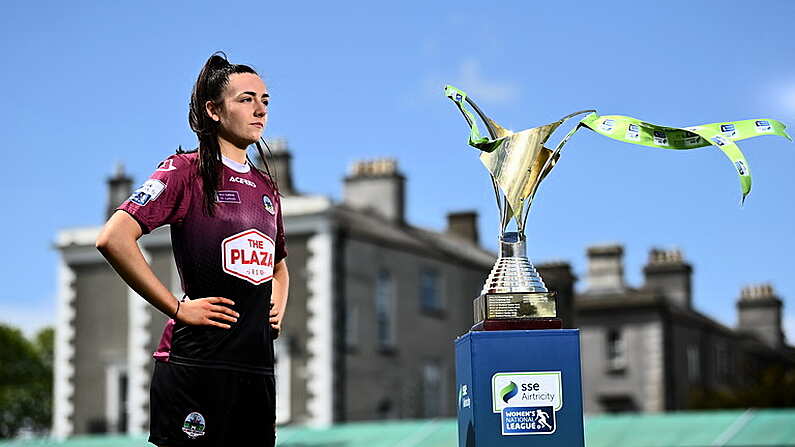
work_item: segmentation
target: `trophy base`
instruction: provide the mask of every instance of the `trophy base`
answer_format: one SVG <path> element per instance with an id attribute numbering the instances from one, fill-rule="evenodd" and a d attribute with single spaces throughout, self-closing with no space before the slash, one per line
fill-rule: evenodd
<path id="1" fill-rule="evenodd" d="M 553 329 L 562 329 L 563 325 L 561 319 L 557 318 L 539 318 L 535 319 L 512 319 L 490 320 L 484 320 L 472 326 L 471 331 L 491 331 L 514 330 L 530 330 Z"/>
<path id="2" fill-rule="evenodd" d="M 558 318 L 556 308 L 556 298 L 554 292 L 525 292 L 523 293 L 489 293 L 481 295 L 474 300 L 474 320 L 476 324 L 472 327 L 472 331 L 554 329 L 562 329 L 562 320 Z"/>

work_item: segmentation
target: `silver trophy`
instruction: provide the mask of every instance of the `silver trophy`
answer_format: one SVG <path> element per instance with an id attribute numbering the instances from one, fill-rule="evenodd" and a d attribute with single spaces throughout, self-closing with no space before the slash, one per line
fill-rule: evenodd
<path id="1" fill-rule="evenodd" d="M 469 145 L 481 150 L 480 159 L 490 173 L 495 193 L 500 220 L 499 256 L 486 281 L 480 295 L 474 301 L 474 330 L 492 330 L 560 328 L 563 322 L 558 318 L 555 294 L 547 289 L 542 279 L 527 256 L 525 231 L 528 214 L 539 185 L 555 165 L 559 158 L 561 150 L 577 128 L 572 129 L 553 150 L 545 147 L 546 142 L 554 131 L 567 120 L 590 110 L 573 113 L 553 123 L 517 132 L 507 130 L 486 116 L 475 103 L 463 91 L 447 85 L 444 92 L 459 108 L 470 127 Z M 481 137 L 474 115 L 467 106 L 471 107 L 480 118 L 488 131 L 490 138 Z M 515 222 L 517 231 L 506 231 L 511 221 Z"/>

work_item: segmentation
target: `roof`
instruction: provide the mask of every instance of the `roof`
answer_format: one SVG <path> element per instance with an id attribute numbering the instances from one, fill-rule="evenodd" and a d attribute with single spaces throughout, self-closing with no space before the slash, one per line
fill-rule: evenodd
<path id="1" fill-rule="evenodd" d="M 492 266 L 497 258 L 494 254 L 467 240 L 454 235 L 416 227 L 406 223 L 397 223 L 383 217 L 374 212 L 369 212 L 352 208 L 344 204 L 338 204 L 333 207 L 334 211 L 333 215 L 340 226 L 348 231 L 351 237 L 365 239 L 372 242 L 400 249 L 437 257 L 447 262 L 459 262 L 475 266 L 484 269 L 485 275 Z"/>
<path id="2" fill-rule="evenodd" d="M 586 418 L 586 438 L 588 447 L 705 447 L 709 446 L 744 447 L 795 447 L 795 409 L 775 409 L 755 410 L 740 410 L 700 412 L 683 412 L 652 414 L 603 415 Z M 457 423 L 451 419 L 436 420 L 386 421 L 340 424 L 324 429 L 301 427 L 285 427 L 278 430 L 278 446 L 286 447 L 457 447 Z M 64 442 L 37 440 L 0 442 L 0 447 L 39 447 L 50 446 L 73 447 L 131 447 L 144 445 L 145 436 L 94 436 L 73 438 Z"/>

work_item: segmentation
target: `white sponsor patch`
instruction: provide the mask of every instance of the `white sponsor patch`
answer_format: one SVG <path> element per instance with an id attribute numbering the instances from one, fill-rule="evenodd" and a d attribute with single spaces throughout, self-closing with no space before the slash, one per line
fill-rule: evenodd
<path id="1" fill-rule="evenodd" d="M 557 411 L 561 408 L 563 404 L 561 371 L 546 371 L 544 372 L 517 372 L 495 373 L 492 379 L 493 412 L 498 413 L 507 407 L 543 407 L 548 406 Z"/>
<path id="2" fill-rule="evenodd" d="M 223 272 L 247 281 L 255 285 L 261 284 L 271 279 L 273 275 L 275 247 L 274 241 L 270 237 L 255 229 L 249 229 L 229 237 L 222 241 Z"/>
<path id="3" fill-rule="evenodd" d="M 162 181 L 155 179 L 149 179 L 140 187 L 133 192 L 129 199 L 130 201 L 139 205 L 144 206 L 151 201 L 156 200 L 166 187 L 166 186 Z"/>
<path id="4" fill-rule="evenodd" d="M 613 119 L 604 119 L 600 126 L 600 129 L 606 133 L 612 133 L 614 129 L 615 125 L 615 120 Z"/>
<path id="5" fill-rule="evenodd" d="M 625 136 L 626 139 L 634 141 L 640 141 L 640 127 L 638 124 L 630 123 L 626 131 Z"/>

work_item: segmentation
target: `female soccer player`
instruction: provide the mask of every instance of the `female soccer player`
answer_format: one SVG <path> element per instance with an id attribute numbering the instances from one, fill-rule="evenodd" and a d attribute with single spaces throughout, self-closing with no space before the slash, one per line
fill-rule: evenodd
<path id="1" fill-rule="evenodd" d="M 201 445 L 211 446 L 248 445 L 272 446 L 275 442 L 275 403 L 273 335 L 278 334 L 286 306 L 289 280 L 280 200 L 275 180 L 248 162 L 245 149 L 255 143 L 264 162 L 259 140 L 267 122 L 269 95 L 264 82 L 250 66 L 229 63 L 224 54 L 216 53 L 205 63 L 194 86 L 190 103 L 189 122 L 200 143 L 196 151 L 172 155 L 160 163 L 151 177 L 122 204 L 105 225 L 95 244 L 125 282 L 146 300 L 173 320 L 173 328 L 167 325 L 161 347 L 171 348 L 158 353 L 151 385 L 150 410 L 150 442 L 160 446 Z M 156 277 L 136 244 L 138 238 L 164 224 L 170 224 L 174 256 L 186 297 L 178 300 Z"/>

